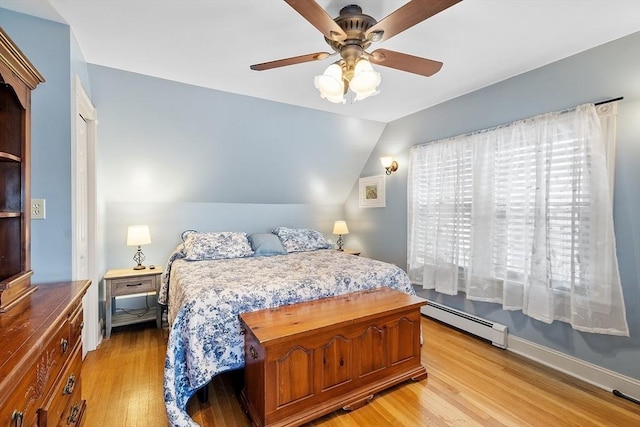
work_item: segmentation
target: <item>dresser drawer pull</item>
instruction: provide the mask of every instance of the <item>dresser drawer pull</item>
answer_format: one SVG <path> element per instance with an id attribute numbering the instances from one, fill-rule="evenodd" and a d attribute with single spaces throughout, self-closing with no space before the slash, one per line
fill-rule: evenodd
<path id="1" fill-rule="evenodd" d="M 125 285 L 128 287 L 136 287 L 141 286 L 144 284 L 142 283 L 139 283 L 135 284 L 129 284 Z"/>
<path id="2" fill-rule="evenodd" d="M 67 395 L 72 393 L 75 385 L 75 376 L 76 375 L 72 374 L 71 375 L 68 379 L 67 383 L 63 391 L 63 395 Z"/>
<path id="3" fill-rule="evenodd" d="M 74 404 L 71 410 L 71 412 L 68 418 L 67 419 L 67 425 L 69 425 L 73 424 L 77 422 L 77 418 L 79 414 L 80 410 L 79 409 L 78 404 Z"/>
<path id="4" fill-rule="evenodd" d="M 65 355 L 68 349 L 68 340 L 64 338 L 62 338 L 60 344 L 62 353 Z"/>
<path id="5" fill-rule="evenodd" d="M 24 418 L 24 413 L 16 410 L 14 410 L 11 419 L 13 423 L 13 427 L 21 427 L 23 426 Z"/>
<path id="6" fill-rule="evenodd" d="M 258 358 L 258 354 L 254 347 L 252 346 L 250 346 L 250 354 L 252 359 L 256 359 Z"/>
<path id="7" fill-rule="evenodd" d="M 80 323 L 79 328 L 81 330 L 83 329 L 84 325 L 84 321 Z"/>

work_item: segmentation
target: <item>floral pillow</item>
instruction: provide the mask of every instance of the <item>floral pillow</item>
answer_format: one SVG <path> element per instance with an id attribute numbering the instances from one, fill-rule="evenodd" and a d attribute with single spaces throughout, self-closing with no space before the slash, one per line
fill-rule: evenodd
<path id="1" fill-rule="evenodd" d="M 331 245 L 320 232 L 312 229 L 293 229 L 285 227 L 278 227 L 271 230 L 272 233 L 278 236 L 284 247 L 287 252 L 293 252 L 312 251 L 320 249 L 326 249 L 331 247 Z"/>
<path id="2" fill-rule="evenodd" d="M 189 230 L 183 234 L 185 259 L 191 261 L 236 258 L 252 256 L 253 252 L 245 232 L 223 232 L 201 233 Z"/>

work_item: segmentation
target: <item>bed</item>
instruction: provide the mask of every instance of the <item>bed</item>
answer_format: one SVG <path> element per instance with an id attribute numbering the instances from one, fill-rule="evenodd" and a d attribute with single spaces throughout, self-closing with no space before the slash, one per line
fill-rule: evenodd
<path id="1" fill-rule="evenodd" d="M 244 367 L 243 337 L 238 316 L 240 313 L 290 304 L 385 286 L 413 295 L 415 292 L 405 272 L 394 265 L 337 251 L 315 230 L 289 229 L 281 227 L 265 233 L 248 236 L 244 233 L 192 233 L 183 236 L 185 241 L 171 255 L 167 264 L 159 297 L 159 303 L 168 305 L 168 319 L 171 327 L 168 340 L 164 379 L 164 395 L 169 424 L 173 426 L 198 426 L 186 413 L 188 399 L 215 376 L 223 372 Z M 191 242 L 204 235 L 213 236 L 212 240 L 199 247 Z M 288 238 L 289 230 L 293 230 L 294 239 Z M 302 239 L 295 239 L 302 232 L 307 233 Z"/>

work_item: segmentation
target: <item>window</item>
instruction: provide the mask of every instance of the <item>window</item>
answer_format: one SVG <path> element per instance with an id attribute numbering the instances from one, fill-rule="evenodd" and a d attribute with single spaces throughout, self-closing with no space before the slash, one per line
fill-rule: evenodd
<path id="1" fill-rule="evenodd" d="M 613 229 L 611 187 L 602 128 L 606 130 L 606 138 L 615 138 L 615 125 L 601 126 L 594 105 L 584 105 L 572 111 L 546 114 L 497 128 L 414 147 L 411 154 L 408 188 L 408 270 L 412 281 L 426 288 L 453 295 L 463 291 L 469 299 L 499 303 L 507 310 L 522 310 L 525 314 L 547 323 L 557 320 L 571 323 L 575 329 L 592 332 L 628 335 L 615 249 Z"/>

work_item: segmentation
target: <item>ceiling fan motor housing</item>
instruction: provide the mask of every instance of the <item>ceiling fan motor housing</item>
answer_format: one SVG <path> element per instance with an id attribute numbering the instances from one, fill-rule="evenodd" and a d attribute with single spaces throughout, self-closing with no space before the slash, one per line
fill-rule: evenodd
<path id="1" fill-rule="evenodd" d="M 345 46 L 359 46 L 362 51 L 368 48 L 371 44 L 371 40 L 368 40 L 365 36 L 366 31 L 378 22 L 373 17 L 363 14 L 361 6 L 355 5 L 349 5 L 342 8 L 338 17 L 333 20 L 343 29 L 347 36 L 346 40 L 342 41 L 336 41 L 330 40 L 325 37 L 325 41 L 337 52 L 341 52 Z"/>

